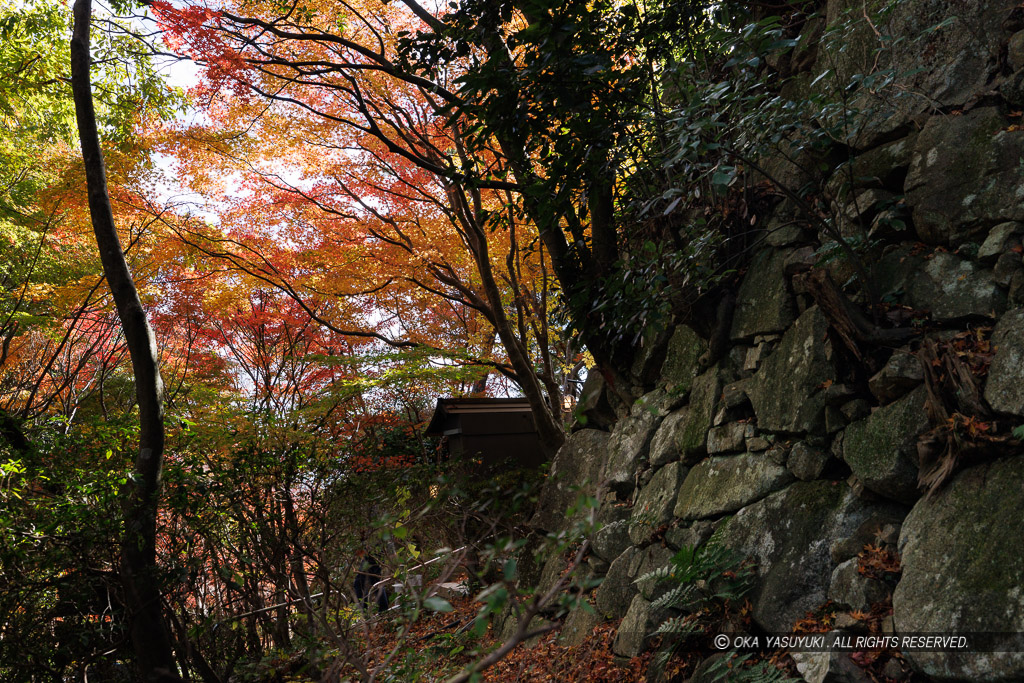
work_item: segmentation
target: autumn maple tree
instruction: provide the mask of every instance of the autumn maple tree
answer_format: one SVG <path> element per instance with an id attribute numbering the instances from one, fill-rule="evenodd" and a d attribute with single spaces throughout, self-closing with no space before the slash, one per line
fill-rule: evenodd
<path id="1" fill-rule="evenodd" d="M 613 368 L 627 366 L 644 325 L 645 283 L 626 283 L 641 296 L 621 297 L 607 283 L 625 280 L 623 264 L 638 263 L 652 227 L 629 217 L 664 87 L 656 73 L 674 57 L 654 37 L 702 14 L 613 3 L 468 2 L 436 8 L 413 1 L 211 0 L 112 3 L 127 19 L 94 14 L 91 61 L 76 49 L 78 102 L 86 116 L 80 137 L 69 82 L 71 15 L 67 8 L 42 0 L 0 10 L 0 117 L 0 547 L 1 677 L 115 678 L 125 663 L 215 681 L 295 670 L 314 678 L 332 671 L 368 679 L 399 666 L 398 653 L 418 614 L 446 605 L 414 590 L 396 621 L 398 634 L 385 657 L 377 657 L 350 593 L 353 552 L 369 549 L 399 575 L 432 556 L 433 578 L 449 577 L 472 547 L 471 578 L 497 581 L 474 630 L 516 600 L 544 609 L 512 585 L 509 552 L 518 548 L 537 473 L 466 483 L 421 431 L 438 394 L 524 395 L 545 445 L 552 453 L 564 439 L 565 409 L 588 351 L 617 391 L 629 391 Z M 155 67 L 188 56 L 201 66 L 200 80 L 187 94 L 162 82 Z M 96 117 L 89 126 L 84 85 L 91 81 Z M 517 645 L 515 638 L 483 663 L 491 665 Z"/>
<path id="2" fill-rule="evenodd" d="M 383 291 L 409 285 L 477 312 L 505 349 L 508 373 L 531 402 L 542 437 L 553 446 L 561 441 L 557 410 L 563 390 L 554 358 L 548 301 L 554 276 L 562 299 L 592 354 L 607 369 L 612 358 L 633 352 L 631 345 L 608 330 L 594 310 L 595 295 L 632 244 L 618 233 L 615 203 L 620 179 L 635 160 L 626 149 L 645 113 L 643 104 L 654 83 L 644 61 L 664 58 L 648 43 L 637 39 L 668 14 L 642 14 L 635 8 L 562 3 L 555 7 L 463 2 L 456 11 L 435 15 L 411 0 L 399 3 L 194 3 L 181 7 L 155 2 L 154 8 L 178 48 L 207 67 L 203 96 L 216 123 L 200 144 L 221 157 L 220 170 L 261 183 L 237 201 L 271 207 L 276 214 L 263 220 L 307 238 L 328 237 L 314 250 L 322 265 L 330 252 L 346 252 L 336 262 L 368 264 L 358 269 L 338 267 L 349 285 L 322 288 L 336 297 Z M 206 162 L 195 177 L 215 181 Z M 282 173 L 282 160 L 295 159 L 294 172 Z M 320 283 L 287 281 L 298 289 Z M 199 130 L 182 133 L 198 143 Z"/>

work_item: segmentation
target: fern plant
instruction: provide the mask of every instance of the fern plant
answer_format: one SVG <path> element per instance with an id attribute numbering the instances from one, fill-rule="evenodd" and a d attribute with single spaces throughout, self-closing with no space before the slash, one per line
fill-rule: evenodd
<path id="1" fill-rule="evenodd" d="M 651 603 L 652 610 L 678 610 L 692 613 L 704 607 L 716 604 L 722 605 L 741 598 L 751 586 L 754 571 L 752 566 L 739 561 L 736 555 L 713 539 L 707 543 L 696 548 L 684 546 L 671 559 L 669 564 L 640 576 L 635 582 L 640 583 L 651 580 L 670 583 L 674 586 Z"/>
<path id="2" fill-rule="evenodd" d="M 721 681 L 728 681 L 728 683 L 784 683 L 795 680 L 784 671 L 777 668 L 767 661 L 761 661 L 747 665 L 751 655 L 741 655 L 730 653 L 712 663 L 706 670 L 706 679 L 714 683 Z"/>
<path id="3" fill-rule="evenodd" d="M 755 569 L 713 538 L 699 547 L 682 547 L 671 559 L 668 565 L 641 575 L 635 582 L 653 581 L 671 584 L 669 589 L 650 603 L 652 611 L 669 611 L 672 615 L 665 619 L 651 635 L 661 638 L 662 644 L 651 666 L 661 671 L 688 637 L 707 634 L 725 620 L 730 604 L 740 600 L 751 588 Z M 746 665 L 749 655 L 740 656 L 732 651 L 711 666 L 707 673 L 715 677 L 710 680 L 740 681 L 744 683 L 773 683 L 789 680 L 785 674 L 766 662 Z"/>

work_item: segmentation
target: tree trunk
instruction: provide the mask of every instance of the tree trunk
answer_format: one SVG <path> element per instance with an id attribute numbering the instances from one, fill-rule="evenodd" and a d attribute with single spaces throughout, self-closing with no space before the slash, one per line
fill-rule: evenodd
<path id="1" fill-rule="evenodd" d="M 112 292 L 131 357 L 140 417 L 140 442 L 128 498 L 124 506 L 125 526 L 121 549 L 121 573 L 129 616 L 129 626 L 137 664 L 144 680 L 150 683 L 179 681 L 169 635 L 161 610 L 161 599 L 156 572 L 156 518 L 164 445 L 163 412 L 163 389 L 155 340 L 126 262 L 116 230 L 108 192 L 90 82 L 90 46 L 91 0 L 76 0 L 74 7 L 74 27 L 70 46 L 73 96 L 87 182 L 89 208 L 105 277 Z"/>

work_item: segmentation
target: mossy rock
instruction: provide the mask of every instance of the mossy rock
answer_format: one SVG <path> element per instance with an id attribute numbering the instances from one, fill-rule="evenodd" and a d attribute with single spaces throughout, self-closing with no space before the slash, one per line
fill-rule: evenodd
<path id="1" fill-rule="evenodd" d="M 730 335 L 733 340 L 750 339 L 757 335 L 779 333 L 785 330 L 796 317 L 794 302 L 788 289 L 784 271 L 785 262 L 792 250 L 765 249 L 756 255 L 750 265 L 737 294 L 737 300 Z"/>
<path id="2" fill-rule="evenodd" d="M 806 310 L 786 332 L 778 346 L 764 362 L 749 384 L 747 391 L 758 420 L 758 428 L 764 431 L 790 433 L 813 433 L 824 429 L 824 412 L 831 395 L 826 389 L 836 381 L 837 375 L 827 337 L 829 326 L 824 314 L 815 306 Z"/>
<path id="3" fill-rule="evenodd" d="M 690 471 L 678 493 L 678 497 L 674 513 L 676 517 L 685 520 L 708 518 L 735 511 L 760 499 L 793 481 L 793 475 L 784 467 L 773 462 L 763 454 L 742 454 L 744 455 L 715 457 L 704 460 Z"/>
<path id="4" fill-rule="evenodd" d="M 848 537 L 867 519 L 876 514 L 903 515 L 905 508 L 887 503 L 869 502 L 857 496 L 842 482 L 820 480 L 812 482 L 797 482 L 786 488 L 744 508 L 716 531 L 711 542 L 719 542 L 756 563 L 758 576 L 751 594 L 754 620 L 765 630 L 773 632 L 789 632 L 796 621 L 825 602 L 835 566 L 830 557 L 829 545 L 834 539 Z"/>
<path id="5" fill-rule="evenodd" d="M 894 617 L 897 633 L 1024 633 L 1024 541 L 1020 534 L 1020 522 L 1024 517 L 1024 458 L 1017 456 L 970 468 L 957 475 L 943 490 L 918 502 L 902 524 L 899 546 L 904 571 L 893 597 Z M 918 669 L 935 680 L 1024 681 L 1024 652 L 1019 641 L 1015 652 L 925 652 L 903 653 Z"/>
<path id="6" fill-rule="evenodd" d="M 867 489 L 886 497 L 906 503 L 913 503 L 920 495 L 917 488 L 918 470 L 912 459 L 918 435 L 927 429 L 929 424 L 925 408 L 927 394 L 924 386 L 920 386 L 896 402 L 878 409 L 867 418 L 849 425 L 846 429 L 843 440 L 843 458 Z"/>

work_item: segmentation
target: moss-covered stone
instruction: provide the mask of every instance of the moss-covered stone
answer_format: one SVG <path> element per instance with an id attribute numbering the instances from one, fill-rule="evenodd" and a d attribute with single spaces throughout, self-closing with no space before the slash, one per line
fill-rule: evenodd
<path id="1" fill-rule="evenodd" d="M 603 622 L 602 617 L 595 611 L 584 605 L 581 605 L 571 611 L 559 632 L 559 640 L 563 645 L 571 647 L 582 644 L 597 625 Z"/>
<path id="2" fill-rule="evenodd" d="M 748 385 L 747 391 L 756 414 L 760 431 L 803 433 L 824 430 L 824 411 L 832 395 L 825 390 L 838 379 L 827 340 L 828 322 L 816 305 L 803 313 L 784 335 L 776 349 L 763 363 Z"/>
<path id="3" fill-rule="evenodd" d="M 635 545 L 641 545 L 652 539 L 658 529 L 671 520 L 673 507 L 680 488 L 688 469 L 680 463 L 676 462 L 667 465 L 658 470 L 640 492 L 634 505 L 629 527 L 629 538 Z"/>
<path id="4" fill-rule="evenodd" d="M 1024 131 L 1007 131 L 1007 123 L 996 107 L 974 109 L 962 116 L 932 116 L 918 136 L 905 187 L 907 203 L 912 207 L 914 224 L 920 238 L 927 243 L 956 246 L 968 240 L 980 241 L 995 222 L 1024 220 L 1024 195 L 1021 191 L 1017 165 L 1024 152 Z"/>
<path id="5" fill-rule="evenodd" d="M 608 444 L 608 455 L 603 477 L 613 489 L 624 493 L 633 490 L 636 474 L 646 462 L 649 444 L 663 416 L 661 412 L 663 407 L 658 403 L 641 398 L 632 408 L 629 416 L 622 419 L 616 424 Z M 658 396 L 663 397 L 665 392 L 658 392 Z"/>
<path id="6" fill-rule="evenodd" d="M 981 268 L 974 263 L 943 251 L 936 251 L 920 270 L 913 272 L 906 291 L 905 303 L 915 308 L 929 311 L 934 321 L 951 321 L 974 317 L 994 317 L 1002 313 L 1006 306 L 1006 296 L 994 280 L 992 271 Z"/>
<path id="7" fill-rule="evenodd" d="M 542 489 L 531 525 L 544 531 L 558 532 L 571 522 L 566 515 L 568 508 L 574 504 L 581 492 L 596 495 L 607 457 L 610 435 L 606 432 L 590 429 L 584 429 L 570 435 L 555 456 L 550 473 Z"/>
<path id="8" fill-rule="evenodd" d="M 609 493 L 604 496 L 598 512 L 596 521 L 598 525 L 598 529 L 591 540 L 591 548 L 594 555 L 610 563 L 623 552 L 631 543 L 629 537 L 629 521 L 633 511 L 626 503 L 618 501 L 613 493 Z"/>
<path id="9" fill-rule="evenodd" d="M 665 615 L 651 609 L 650 603 L 641 596 L 635 596 L 619 626 L 612 648 L 614 653 L 622 657 L 632 658 L 641 653 L 650 641 L 650 635 L 656 628 L 659 622 Z"/>
<path id="10" fill-rule="evenodd" d="M 878 409 L 867 418 L 849 425 L 845 431 L 843 441 L 843 458 L 866 488 L 889 498 L 910 504 L 920 496 L 917 487 L 917 468 L 912 459 L 918 435 L 927 429 L 929 423 L 925 411 L 926 389 L 921 386 L 894 403 Z"/>
<path id="11" fill-rule="evenodd" d="M 699 359 L 705 352 L 707 348 L 706 342 L 701 338 L 689 327 L 685 325 L 678 325 L 669 340 L 665 360 L 661 367 L 661 376 L 660 381 L 668 392 L 681 396 L 688 394 L 699 371 Z"/>
<path id="12" fill-rule="evenodd" d="M 1017 456 L 972 468 L 957 475 L 945 489 L 917 503 L 902 525 L 899 545 L 904 571 L 893 598 L 895 624 L 898 632 L 983 633 L 1024 633 L 1024 545 L 1018 524 L 1024 517 L 1024 497 L 1021 493 L 1021 483 L 1024 479 L 1024 458 Z M 1016 652 L 966 653 L 953 651 L 904 653 L 925 674 L 937 680 L 1024 681 L 1024 652 L 1018 648 Z"/>
<path id="13" fill-rule="evenodd" d="M 652 545 L 641 551 L 641 557 L 636 574 L 637 579 L 650 573 L 668 566 L 674 553 L 666 547 L 658 545 Z M 660 580 L 653 577 L 642 581 L 636 581 L 641 595 L 648 600 L 655 600 L 659 597 L 678 584 L 670 580 Z"/>
<path id="14" fill-rule="evenodd" d="M 1004 314 L 993 332 L 992 343 L 996 351 L 988 373 L 984 395 L 989 404 L 997 411 L 1024 418 L 1024 308 L 1019 308 Z"/>
<path id="15" fill-rule="evenodd" d="M 721 370 L 716 366 L 703 373 L 694 381 L 689 403 L 684 416 L 675 424 L 672 434 L 668 437 L 679 453 L 684 463 L 692 463 L 706 452 L 706 440 L 708 431 L 712 425 L 714 414 L 719 402 L 723 384 Z"/>
<path id="16" fill-rule="evenodd" d="M 784 276 L 784 266 L 790 250 L 767 249 L 758 253 L 751 263 L 738 292 L 731 331 L 731 338 L 735 340 L 752 338 L 756 335 L 783 332 L 795 318 L 795 307 Z"/>
<path id="17" fill-rule="evenodd" d="M 638 551 L 632 547 L 628 547 L 622 554 L 613 561 L 601 584 L 595 591 L 595 605 L 599 614 L 604 618 L 614 619 L 624 615 L 638 589 L 633 582 L 635 574 L 634 560 Z"/>
<path id="18" fill-rule="evenodd" d="M 713 537 L 745 557 L 751 557 L 757 564 L 758 580 L 751 594 L 755 622 L 768 631 L 789 632 L 797 619 L 824 603 L 834 567 L 829 554 L 830 539 L 850 536 L 868 517 L 879 513 L 900 514 L 903 508 L 885 503 L 873 503 L 857 497 L 844 483 L 820 480 L 812 482 L 797 482 L 788 487 L 744 508 L 716 531 Z"/>
<path id="19" fill-rule="evenodd" d="M 793 475 L 786 469 L 760 454 L 746 454 L 735 456 L 714 457 L 703 461 L 691 469 L 679 491 L 674 513 L 680 519 L 689 520 L 713 517 L 721 514 L 735 511 L 760 499 L 793 481 Z"/>
<path id="20" fill-rule="evenodd" d="M 946 3 L 933 0 L 905 0 L 895 3 L 882 0 L 828 0 L 826 14 L 830 28 L 819 45 L 814 92 L 835 98 L 844 92 L 845 104 L 829 123 L 840 124 L 847 133 L 846 144 L 855 149 L 867 149 L 889 140 L 910 128 L 913 120 L 937 107 L 961 106 L 991 89 L 990 81 L 1000 63 L 998 57 L 1004 37 L 1003 24 L 1014 7 L 1012 0 Z M 877 78 L 882 71 L 895 80 L 889 87 L 854 88 L 857 79 Z M 900 41 L 887 40 L 886 36 L 900 36 Z"/>

